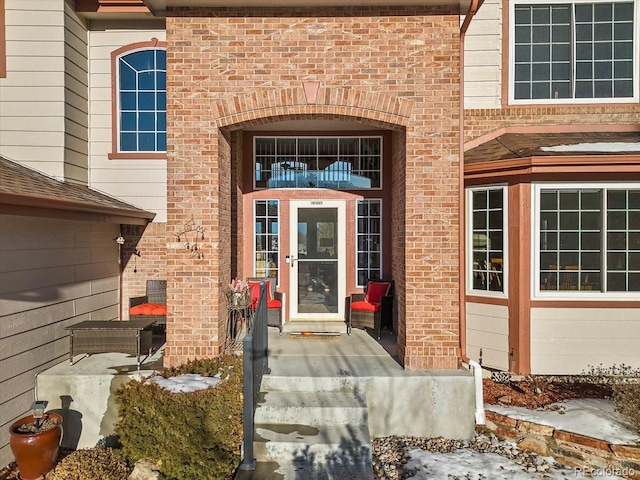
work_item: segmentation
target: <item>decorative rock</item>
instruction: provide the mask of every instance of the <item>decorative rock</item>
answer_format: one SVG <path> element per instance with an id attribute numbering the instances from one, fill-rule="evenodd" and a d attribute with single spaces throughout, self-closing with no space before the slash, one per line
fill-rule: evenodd
<path id="1" fill-rule="evenodd" d="M 128 478 L 130 480 L 156 480 L 160 478 L 160 471 L 157 466 L 153 463 L 148 461 L 140 460 L 136 462 L 133 471 Z"/>
<path id="2" fill-rule="evenodd" d="M 518 443 L 518 447 L 523 450 L 534 453 L 541 456 L 549 456 L 549 450 L 547 444 L 544 442 L 531 437 L 525 437 L 522 441 Z"/>

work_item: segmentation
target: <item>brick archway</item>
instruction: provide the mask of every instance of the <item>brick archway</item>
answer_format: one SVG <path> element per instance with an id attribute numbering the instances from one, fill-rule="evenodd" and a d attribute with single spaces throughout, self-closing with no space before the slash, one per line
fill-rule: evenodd
<path id="1" fill-rule="evenodd" d="M 307 82 L 297 87 L 264 90 L 217 100 L 212 105 L 212 113 L 216 118 L 215 125 L 220 128 L 241 129 L 261 122 L 266 118 L 270 122 L 306 117 L 339 118 L 365 120 L 367 124 L 377 128 L 394 129 L 405 127 L 409 124 L 413 102 L 387 94 L 356 89 L 331 86 L 325 87 L 316 82 Z"/>

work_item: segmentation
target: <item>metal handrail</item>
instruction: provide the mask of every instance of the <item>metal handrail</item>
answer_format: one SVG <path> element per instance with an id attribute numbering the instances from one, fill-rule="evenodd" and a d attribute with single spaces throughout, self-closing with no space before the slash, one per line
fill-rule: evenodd
<path id="1" fill-rule="evenodd" d="M 253 453 L 254 431 L 254 418 L 263 375 L 270 373 L 268 363 L 267 306 L 266 283 L 261 281 L 259 299 L 253 317 L 253 322 L 243 340 L 243 444 L 242 461 L 239 467 L 240 470 L 256 470 L 256 460 Z"/>

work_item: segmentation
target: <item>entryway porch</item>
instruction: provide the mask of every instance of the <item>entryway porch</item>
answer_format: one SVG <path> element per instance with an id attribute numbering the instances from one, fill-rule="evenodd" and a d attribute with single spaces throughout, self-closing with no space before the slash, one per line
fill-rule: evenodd
<path id="1" fill-rule="evenodd" d="M 472 438 L 474 430 L 474 396 L 472 375 L 465 370 L 421 372 L 404 370 L 395 357 L 396 336 L 385 329 L 379 342 L 370 332 L 354 329 L 350 337 L 343 332 L 333 338 L 295 337 L 285 330 L 281 336 L 276 328 L 268 328 L 270 373 L 263 377 L 260 402 L 256 414 L 256 439 L 254 451 L 260 469 L 277 464 L 277 469 L 299 468 L 300 461 L 310 463 L 313 468 L 327 466 L 327 460 L 346 449 L 354 455 L 340 460 L 346 467 L 370 465 L 370 441 L 372 437 L 392 435 L 443 436 L 450 438 Z M 66 411 L 66 439 L 72 442 L 71 448 L 89 447 L 112 434 L 117 411 L 113 393 L 118 386 L 142 375 L 149 375 L 162 365 L 163 346 L 157 344 L 154 337 L 154 347 L 159 347 L 153 355 L 143 360 L 141 370 L 137 370 L 136 357 L 118 353 L 95 354 L 85 358 L 77 355 L 72 366 L 67 360 L 37 375 L 38 398 L 49 400 L 49 408 Z"/>

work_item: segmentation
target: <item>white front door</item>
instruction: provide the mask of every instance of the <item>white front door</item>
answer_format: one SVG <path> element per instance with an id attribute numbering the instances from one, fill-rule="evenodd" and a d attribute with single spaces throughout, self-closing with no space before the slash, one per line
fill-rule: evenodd
<path id="1" fill-rule="evenodd" d="M 346 234 L 345 201 L 339 200 L 317 200 L 313 201 L 291 201 L 290 243 L 292 251 L 289 256 L 289 265 L 291 269 L 290 282 L 290 320 L 344 320 Z"/>

